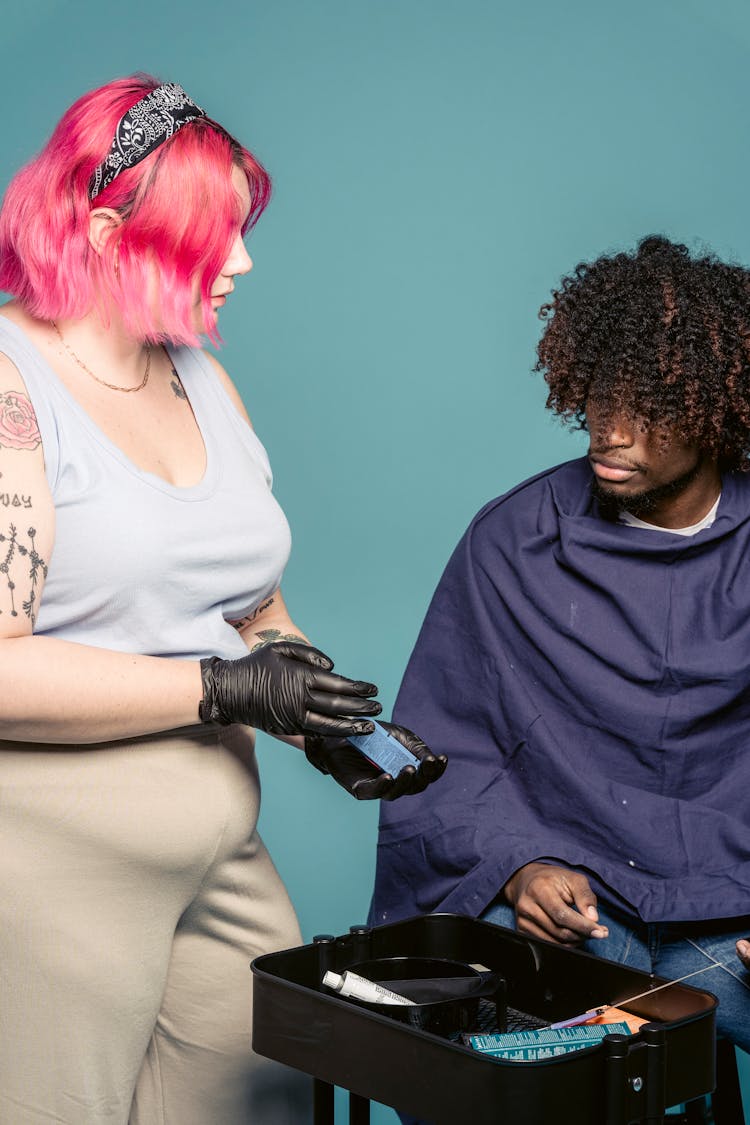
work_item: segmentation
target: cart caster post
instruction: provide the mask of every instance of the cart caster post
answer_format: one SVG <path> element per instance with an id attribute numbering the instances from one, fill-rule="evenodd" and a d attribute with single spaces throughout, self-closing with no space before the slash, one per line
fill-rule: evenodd
<path id="1" fill-rule="evenodd" d="M 370 1100 L 350 1092 L 349 1101 L 349 1125 L 370 1125 Z"/>
<path id="2" fill-rule="evenodd" d="M 333 1086 L 315 1077 L 313 1081 L 313 1119 L 314 1125 L 335 1125 L 335 1110 L 334 1095 L 335 1091 Z"/>
<path id="3" fill-rule="evenodd" d="M 606 1110 L 605 1125 L 627 1125 L 626 1102 L 625 1092 L 628 1084 L 628 1071 L 629 1037 L 621 1034 L 609 1034 L 603 1040 L 605 1054 Z"/>

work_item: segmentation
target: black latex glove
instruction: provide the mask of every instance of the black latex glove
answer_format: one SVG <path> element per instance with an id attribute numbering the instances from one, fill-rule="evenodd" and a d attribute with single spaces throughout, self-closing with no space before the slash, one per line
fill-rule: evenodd
<path id="1" fill-rule="evenodd" d="M 381 726 L 415 756 L 415 765 L 403 767 L 396 778 L 383 772 L 344 738 L 309 736 L 305 737 L 305 753 L 309 762 L 323 773 L 328 774 L 358 800 L 380 799 L 390 801 L 402 796 L 419 793 L 443 774 L 448 760 L 445 755 L 435 756 L 418 736 L 404 727 L 381 721 Z"/>
<path id="2" fill-rule="evenodd" d="M 301 643 L 278 642 L 267 644 L 237 660 L 225 660 L 215 657 L 200 661 L 204 696 L 198 712 L 203 722 L 240 723 L 250 725 L 272 734 L 316 734 L 337 736 L 372 732 L 371 722 L 356 716 L 375 716 L 382 710 L 379 703 L 369 698 L 378 692 L 374 685 L 348 679 L 332 673 L 333 662 L 317 648 Z"/>

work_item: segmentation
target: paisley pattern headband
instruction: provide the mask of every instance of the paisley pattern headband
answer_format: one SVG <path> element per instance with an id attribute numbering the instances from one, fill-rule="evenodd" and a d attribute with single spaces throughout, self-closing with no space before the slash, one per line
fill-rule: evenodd
<path id="1" fill-rule="evenodd" d="M 189 98 L 182 87 L 175 83 L 167 83 L 159 86 L 140 99 L 119 121 L 109 153 L 106 158 L 96 169 L 92 177 L 89 189 L 89 197 L 92 201 L 125 169 L 137 164 L 177 132 L 184 124 L 205 116 L 205 112 Z"/>

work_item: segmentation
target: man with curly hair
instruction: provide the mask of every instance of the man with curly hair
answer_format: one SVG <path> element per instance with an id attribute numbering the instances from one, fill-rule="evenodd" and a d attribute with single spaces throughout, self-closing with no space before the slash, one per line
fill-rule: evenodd
<path id="1" fill-rule="evenodd" d="M 382 808 L 377 877 L 371 919 L 375 924 L 437 909 L 472 914 L 672 978 L 718 963 L 703 981 L 720 999 L 718 1030 L 739 1046 L 750 1049 L 750 704 L 750 271 L 651 236 L 632 251 L 578 265 L 540 312 L 545 324 L 536 364 L 549 386 L 548 405 L 561 418 L 590 432 L 590 454 L 539 474 L 481 509 L 458 546 L 438 586 L 404 678 L 394 715 L 453 760 L 439 793 Z"/>

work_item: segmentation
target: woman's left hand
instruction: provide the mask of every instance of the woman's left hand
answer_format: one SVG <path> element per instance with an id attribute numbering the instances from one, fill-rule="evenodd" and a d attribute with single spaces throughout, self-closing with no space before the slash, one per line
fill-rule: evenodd
<path id="1" fill-rule="evenodd" d="M 744 967 L 750 970 L 750 938 L 748 938 L 737 942 L 736 948 L 737 954 Z"/>
<path id="2" fill-rule="evenodd" d="M 405 766 L 395 778 L 383 772 L 344 738 L 309 736 L 305 738 L 305 753 L 310 763 L 323 773 L 329 774 L 357 800 L 394 800 L 402 796 L 419 793 L 442 775 L 447 765 L 447 756 L 435 756 L 418 736 L 406 728 L 381 721 L 381 725 L 415 757 L 415 766 Z"/>

